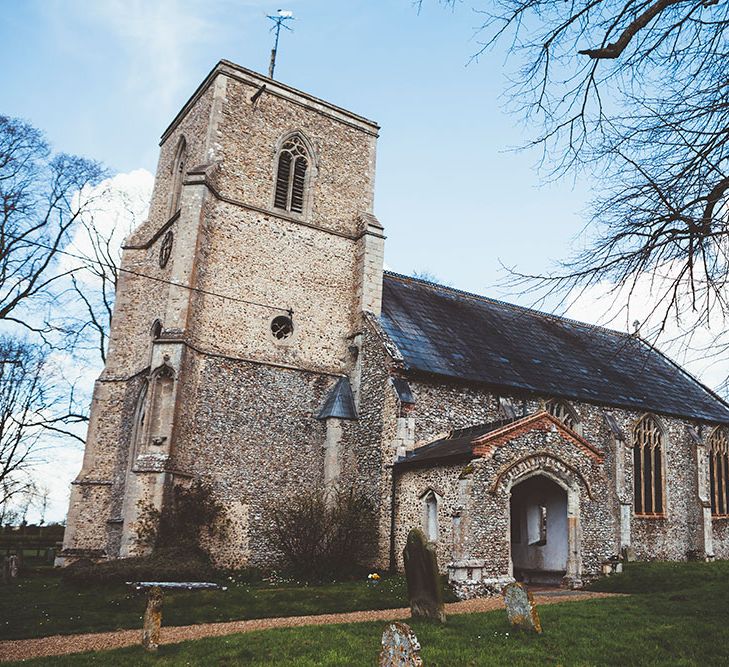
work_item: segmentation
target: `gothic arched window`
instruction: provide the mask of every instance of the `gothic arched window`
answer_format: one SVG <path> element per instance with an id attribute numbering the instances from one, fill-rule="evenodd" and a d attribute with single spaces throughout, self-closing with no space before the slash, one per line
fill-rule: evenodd
<path id="1" fill-rule="evenodd" d="M 729 442 L 726 429 L 719 427 L 713 431 L 709 440 L 709 463 L 711 498 L 711 513 L 715 516 L 724 516 L 729 515 Z"/>
<path id="2" fill-rule="evenodd" d="M 145 381 L 138 396 L 135 411 L 134 423 L 131 440 L 130 463 L 130 468 L 133 464 L 134 460 L 141 449 L 145 435 L 147 426 L 147 405 L 148 383 L 149 382 Z"/>
<path id="3" fill-rule="evenodd" d="M 181 136 L 175 154 L 172 170 L 172 187 L 171 191 L 170 216 L 174 215 L 180 209 L 180 200 L 182 185 L 184 177 L 187 158 L 187 147 L 185 137 Z"/>
<path id="4" fill-rule="evenodd" d="M 566 426 L 573 431 L 578 432 L 579 425 L 580 421 L 578 416 L 574 409 L 566 402 L 558 400 L 549 400 L 546 405 L 546 410 Z"/>
<path id="5" fill-rule="evenodd" d="M 298 136 L 294 135 L 283 143 L 278 155 L 274 196 L 274 207 L 280 209 L 301 214 L 304 210 L 307 180 L 307 173 L 310 157 L 303 140 Z"/>
<path id="6" fill-rule="evenodd" d="M 636 425 L 633 431 L 634 510 L 636 514 L 651 515 L 663 514 L 664 510 L 663 463 L 663 431 L 656 419 L 649 415 L 645 415 Z"/>

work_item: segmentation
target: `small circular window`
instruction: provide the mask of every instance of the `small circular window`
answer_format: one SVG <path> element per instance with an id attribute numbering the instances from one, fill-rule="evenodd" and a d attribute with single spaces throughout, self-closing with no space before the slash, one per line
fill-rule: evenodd
<path id="1" fill-rule="evenodd" d="M 271 330 L 274 337 L 278 340 L 284 340 L 289 338 L 293 335 L 294 327 L 292 319 L 286 316 L 278 316 L 271 321 Z"/>
<path id="2" fill-rule="evenodd" d="M 161 268 L 164 268 L 167 264 L 171 255 L 173 243 L 173 235 L 172 231 L 168 231 L 164 237 L 160 248 L 159 255 L 159 264 Z"/>

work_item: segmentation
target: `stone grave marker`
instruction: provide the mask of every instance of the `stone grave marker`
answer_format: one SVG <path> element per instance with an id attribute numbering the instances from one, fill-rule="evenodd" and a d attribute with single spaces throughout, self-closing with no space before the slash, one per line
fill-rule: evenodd
<path id="1" fill-rule="evenodd" d="M 414 528 L 409 532 L 403 555 L 412 617 L 430 618 L 444 624 L 446 620 L 442 598 L 437 558 L 434 545 L 428 543 L 421 530 Z"/>
<path id="2" fill-rule="evenodd" d="M 420 650 L 420 645 L 416 636 L 407 624 L 399 622 L 388 624 L 383 633 L 381 642 L 382 648 L 379 658 L 379 667 L 422 667 L 423 661 L 419 654 Z"/>
<path id="3" fill-rule="evenodd" d="M 218 584 L 209 582 L 125 582 L 138 590 L 146 589 L 148 591 L 146 608 L 143 621 L 142 644 L 147 652 L 156 652 L 159 646 L 161 632 L 163 589 L 204 590 L 218 589 L 224 591 L 228 589 Z"/>
<path id="4" fill-rule="evenodd" d="M 8 555 L 3 558 L 2 563 L 2 570 L 1 577 L 2 583 L 8 584 L 13 582 L 18 577 L 19 571 L 19 566 L 18 557 L 15 555 Z"/>
<path id="5" fill-rule="evenodd" d="M 522 583 L 515 582 L 506 586 L 503 591 L 506 609 L 510 623 L 515 627 L 522 630 L 541 633 L 542 629 L 535 602 L 532 595 Z"/>
<path id="6" fill-rule="evenodd" d="M 162 588 L 155 586 L 149 589 L 146 608 L 144 614 L 142 644 L 145 650 L 149 652 L 156 652 L 159 646 L 160 641 L 163 597 Z"/>

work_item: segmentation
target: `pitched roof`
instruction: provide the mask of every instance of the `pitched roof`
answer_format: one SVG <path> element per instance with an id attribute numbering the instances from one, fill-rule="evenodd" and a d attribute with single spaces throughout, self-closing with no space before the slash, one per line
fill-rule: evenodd
<path id="1" fill-rule="evenodd" d="M 356 419 L 358 418 L 350 383 L 347 377 L 340 377 L 335 385 L 330 391 L 320 412 L 316 419 L 324 419 L 332 417 L 346 419 Z"/>
<path id="2" fill-rule="evenodd" d="M 715 394 L 654 348 L 638 338 L 621 332 L 582 323 L 408 277 L 386 272 L 383 279 L 382 325 L 403 356 L 406 370 L 505 388 L 715 422 L 729 423 L 729 406 Z"/>
<path id="3" fill-rule="evenodd" d="M 460 460 L 458 459 L 470 460 L 473 456 L 473 449 L 474 441 L 490 432 L 498 430 L 521 419 L 520 418 L 502 420 L 450 431 L 447 435 L 439 437 L 431 442 L 417 447 L 394 464 L 400 466 L 439 462 L 449 459 Z"/>
<path id="4" fill-rule="evenodd" d="M 557 430 L 591 456 L 601 460 L 604 454 L 548 412 L 541 410 L 530 415 L 482 424 L 462 429 L 454 429 L 446 435 L 442 436 L 407 453 L 405 457 L 394 463 L 399 468 L 415 466 L 456 463 L 483 456 L 489 456 L 493 448 L 503 445 L 527 430 Z"/>

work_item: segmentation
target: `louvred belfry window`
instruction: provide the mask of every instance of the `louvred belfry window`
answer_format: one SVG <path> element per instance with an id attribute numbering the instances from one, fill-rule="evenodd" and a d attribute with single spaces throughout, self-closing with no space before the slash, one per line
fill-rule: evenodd
<path id="1" fill-rule="evenodd" d="M 634 510 L 636 514 L 645 515 L 662 515 L 664 511 L 663 484 L 663 433 L 658 423 L 653 417 L 646 415 L 635 426 L 633 434 Z"/>
<path id="2" fill-rule="evenodd" d="M 284 143 L 279 154 L 276 176 L 274 204 L 275 208 L 297 213 L 303 213 L 306 190 L 306 177 L 309 159 L 307 151 L 302 140 L 295 136 Z"/>
<path id="3" fill-rule="evenodd" d="M 713 516 L 729 516 L 729 442 L 726 429 L 718 428 L 712 433 L 709 443 L 709 464 L 711 499 L 711 512 Z"/>

